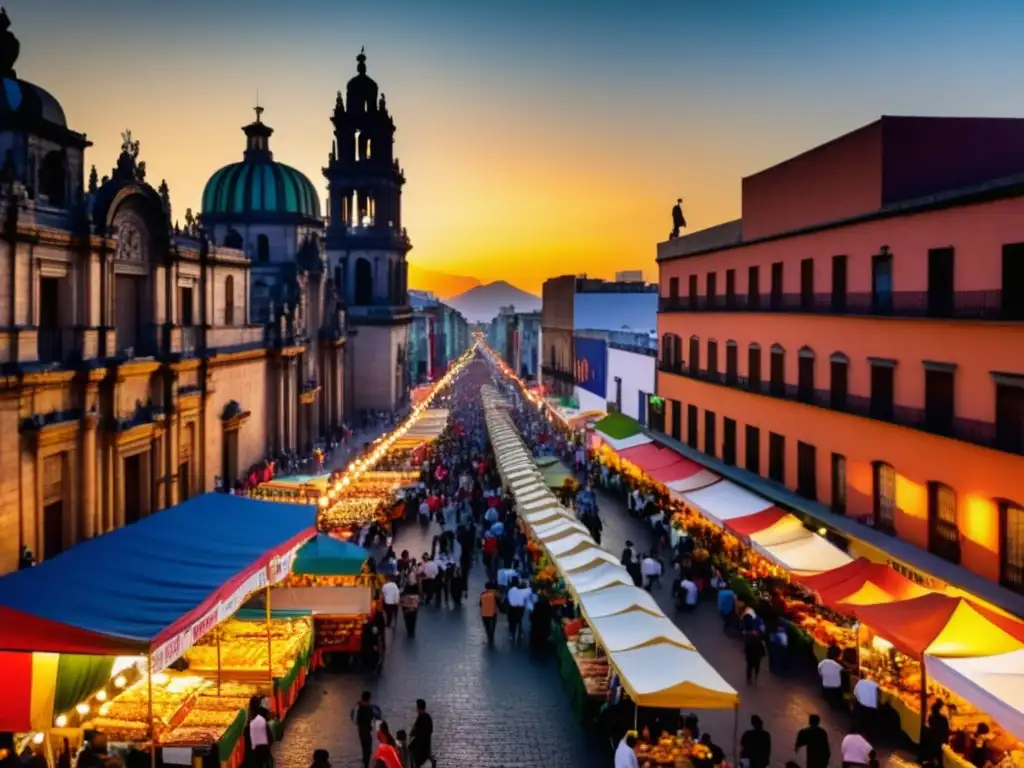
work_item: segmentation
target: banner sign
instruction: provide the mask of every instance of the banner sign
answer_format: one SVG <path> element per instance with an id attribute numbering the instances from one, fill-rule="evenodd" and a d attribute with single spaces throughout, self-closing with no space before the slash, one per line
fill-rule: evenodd
<path id="1" fill-rule="evenodd" d="M 576 385 L 587 391 L 599 396 L 603 401 L 606 397 L 607 347 L 606 341 L 602 339 L 584 338 L 576 338 L 574 342 L 575 360 L 575 381 Z"/>
<path id="2" fill-rule="evenodd" d="M 167 668 L 198 642 L 205 635 L 237 612 L 251 595 L 287 578 L 300 545 L 283 555 L 275 556 L 268 565 L 255 571 L 229 595 L 182 631 L 156 648 L 151 655 L 151 667 L 154 674 Z"/>

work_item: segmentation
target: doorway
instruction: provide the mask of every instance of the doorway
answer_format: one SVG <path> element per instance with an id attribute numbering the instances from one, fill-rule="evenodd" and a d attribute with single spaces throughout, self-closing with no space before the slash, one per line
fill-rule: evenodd
<path id="1" fill-rule="evenodd" d="M 64 535 L 63 500 L 51 502 L 43 508 L 43 547 L 42 558 L 49 558 L 59 554 L 64 550 Z"/>
<path id="2" fill-rule="evenodd" d="M 178 489 L 178 503 L 182 503 L 190 498 L 190 462 L 186 461 L 179 464 L 177 481 Z"/>
<path id="3" fill-rule="evenodd" d="M 143 465 L 142 461 L 144 454 L 135 454 L 124 459 L 124 524 L 127 525 L 139 521 L 143 515 L 144 506 L 142 496 L 144 489 L 142 478 Z"/>

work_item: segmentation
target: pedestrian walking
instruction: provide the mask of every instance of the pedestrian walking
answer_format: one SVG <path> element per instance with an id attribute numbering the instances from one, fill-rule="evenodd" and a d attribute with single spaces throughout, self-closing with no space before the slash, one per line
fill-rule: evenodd
<path id="1" fill-rule="evenodd" d="M 794 751 L 798 753 L 801 749 L 805 749 L 805 768 L 827 768 L 831 757 L 830 746 L 827 731 L 821 727 L 819 714 L 810 714 L 808 722 L 808 726 L 800 730 L 797 735 Z"/>
<path id="2" fill-rule="evenodd" d="M 381 594 L 386 622 L 386 627 L 392 627 L 395 623 L 401 597 L 401 591 L 394 578 L 390 578 L 381 588 Z"/>
<path id="3" fill-rule="evenodd" d="M 389 726 L 386 721 L 381 721 L 377 732 L 378 740 L 378 748 L 373 757 L 376 765 L 384 764 L 385 768 L 405 768 L 397 748 L 397 742 L 390 732 Z"/>
<path id="4" fill-rule="evenodd" d="M 753 715 L 751 719 L 751 728 L 742 735 L 740 745 L 740 754 L 741 760 L 745 760 L 748 768 L 768 768 L 771 761 L 771 736 L 764 728 L 763 720 L 757 715 Z"/>
<path id="5" fill-rule="evenodd" d="M 528 601 L 533 592 L 527 587 L 521 587 L 518 577 L 512 579 L 506 598 L 510 636 L 513 642 L 518 642 L 522 635 L 522 623 Z"/>
<path id="6" fill-rule="evenodd" d="M 744 652 L 746 667 L 746 680 L 748 685 L 757 683 L 760 671 L 762 660 L 766 653 L 763 639 L 759 631 L 755 629 L 745 631 L 743 636 Z"/>
<path id="7" fill-rule="evenodd" d="M 270 768 L 273 762 L 270 749 L 273 743 L 273 735 L 269 726 L 269 714 L 259 696 L 251 696 L 249 703 L 249 720 L 245 730 L 245 742 L 247 750 L 246 768 Z"/>
<path id="8" fill-rule="evenodd" d="M 363 691 L 359 701 L 351 712 L 351 718 L 356 727 L 362 753 L 362 763 L 365 768 L 370 768 L 371 759 L 373 752 L 373 734 L 375 724 L 383 720 L 381 709 L 371 702 L 371 692 Z"/>
<path id="9" fill-rule="evenodd" d="M 409 744 L 409 752 L 412 768 L 420 768 L 428 762 L 431 763 L 432 768 L 436 768 L 436 761 L 432 748 L 433 723 L 431 715 L 427 711 L 426 700 L 417 698 L 416 705 L 416 718 L 410 731 Z"/>
<path id="10" fill-rule="evenodd" d="M 484 590 L 481 594 L 479 603 L 481 615 L 488 641 L 488 645 L 493 646 L 498 612 L 498 593 L 494 582 L 487 582 Z"/>
<path id="11" fill-rule="evenodd" d="M 407 636 L 411 639 L 415 637 L 416 627 L 420 598 L 417 587 L 413 586 L 408 586 L 404 592 L 400 601 L 403 617 L 407 632 Z"/>

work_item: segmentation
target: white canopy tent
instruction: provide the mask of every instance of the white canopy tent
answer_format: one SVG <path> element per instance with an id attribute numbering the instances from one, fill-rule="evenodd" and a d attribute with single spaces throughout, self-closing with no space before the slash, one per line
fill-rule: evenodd
<path id="1" fill-rule="evenodd" d="M 609 563 L 613 565 L 620 565 L 619 561 L 613 555 L 602 549 L 593 547 L 556 560 L 556 565 L 563 573 L 568 574 L 590 570 L 605 563 Z"/>
<path id="2" fill-rule="evenodd" d="M 532 527 L 564 520 L 572 520 L 573 518 L 569 516 L 565 508 L 559 506 L 556 500 L 552 499 L 550 505 L 544 508 L 528 513 L 522 515 L 523 520 Z"/>
<path id="3" fill-rule="evenodd" d="M 722 480 L 702 489 L 683 494 L 684 501 L 697 508 L 712 521 L 722 526 L 726 521 L 755 514 L 773 506 L 771 502 L 727 480 Z"/>
<path id="4" fill-rule="evenodd" d="M 566 575 L 567 582 L 579 597 L 587 593 L 594 592 L 618 585 L 627 586 L 635 586 L 631 576 L 622 566 L 618 566 L 608 563 L 594 568 L 590 570 Z"/>
<path id="5" fill-rule="evenodd" d="M 806 535 L 780 544 L 764 546 L 755 543 L 754 548 L 795 575 L 809 575 L 831 570 L 852 562 L 852 558 L 823 537 L 810 531 L 806 531 Z"/>
<path id="6" fill-rule="evenodd" d="M 718 474 L 706 469 L 702 469 L 695 474 L 683 479 L 672 481 L 666 484 L 669 490 L 678 494 L 699 490 L 710 486 L 718 482 L 722 479 Z"/>
<path id="7" fill-rule="evenodd" d="M 974 704 L 981 711 L 985 712 L 996 722 L 1019 739 L 1024 740 L 1024 649 L 999 655 L 968 658 L 939 658 L 925 655 L 925 664 L 928 675 L 931 679 Z"/>
<path id="8" fill-rule="evenodd" d="M 624 687 L 634 702 L 641 706 L 695 709 L 730 709 L 738 706 L 738 694 L 699 653 L 667 642 L 660 642 L 643 647 L 615 653 L 612 660 Z"/>
<path id="9" fill-rule="evenodd" d="M 644 611 L 652 615 L 660 616 L 664 615 L 662 611 L 651 594 L 645 590 L 632 586 L 616 586 L 582 595 L 580 599 L 580 606 L 586 616 L 591 620 L 606 616 L 629 612 Z"/>
<path id="10" fill-rule="evenodd" d="M 689 639 L 665 615 L 653 616 L 643 610 L 592 619 L 590 624 L 597 634 L 602 648 L 609 654 L 664 642 L 691 650 L 695 649 Z"/>
<path id="11" fill-rule="evenodd" d="M 533 526 L 533 532 L 535 536 L 543 541 L 555 538 L 560 534 L 567 532 L 578 532 L 584 534 L 589 534 L 588 529 L 581 523 L 568 516 L 564 516 L 560 519 L 557 519 Z"/>
<path id="12" fill-rule="evenodd" d="M 565 556 L 573 554 L 580 549 L 597 546 L 593 539 L 586 533 L 578 532 L 571 535 L 556 539 L 549 542 L 544 542 L 544 546 L 556 561 L 560 555 Z"/>

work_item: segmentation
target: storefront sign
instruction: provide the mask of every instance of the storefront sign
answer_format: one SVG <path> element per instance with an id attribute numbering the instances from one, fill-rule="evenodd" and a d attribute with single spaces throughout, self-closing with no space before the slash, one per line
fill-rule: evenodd
<path id="1" fill-rule="evenodd" d="M 889 566 L 906 578 L 928 589 L 945 593 L 948 587 L 946 583 L 893 558 L 886 552 L 851 536 L 847 536 L 849 546 L 848 553 L 853 557 L 863 557 L 872 562 Z"/>
<path id="2" fill-rule="evenodd" d="M 606 379 L 607 361 L 607 343 L 602 339 L 582 337 L 574 339 L 575 357 L 575 382 L 580 388 L 597 395 L 604 401 L 607 395 L 607 383 Z"/>

